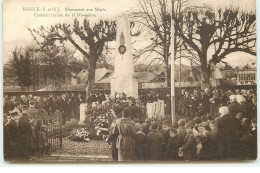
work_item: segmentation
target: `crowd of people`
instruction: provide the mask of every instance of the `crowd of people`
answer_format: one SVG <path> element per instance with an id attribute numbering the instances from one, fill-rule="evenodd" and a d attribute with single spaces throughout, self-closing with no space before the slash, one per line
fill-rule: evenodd
<path id="1" fill-rule="evenodd" d="M 51 93 L 48 97 L 41 97 L 36 95 L 34 96 L 30 94 L 28 96 L 22 95 L 20 97 L 12 96 L 9 99 L 8 95 L 5 95 L 3 108 L 4 112 L 4 154 L 6 160 L 19 160 L 24 161 L 29 159 L 33 157 L 33 156 L 40 157 L 47 153 L 49 149 L 48 136 L 48 124 L 53 123 L 54 115 L 57 110 L 61 113 L 62 124 L 65 124 L 66 120 L 73 118 L 78 118 L 79 112 L 79 105 L 82 100 L 73 93 L 71 95 L 67 94 L 63 94 L 56 97 Z"/>
<path id="2" fill-rule="evenodd" d="M 172 124 L 171 122 L 166 120 L 162 122 L 153 122 L 151 118 L 147 118 L 143 124 L 140 120 L 133 114 L 131 108 L 118 105 L 114 105 L 113 110 L 113 114 L 115 118 L 111 124 L 108 137 L 107 142 L 111 144 L 112 152 L 112 157 L 114 161 L 134 161 L 141 160 L 146 161 L 157 160 L 173 161 L 171 160 L 180 161 L 203 160 L 207 161 L 222 160 L 254 160 L 257 156 L 257 116 L 256 111 L 255 96 L 252 90 L 236 90 L 234 94 L 231 90 L 225 92 L 216 90 L 210 91 L 207 89 L 199 94 L 195 89 L 193 95 L 183 89 L 182 94 L 182 98 L 179 98 L 177 104 L 183 109 L 178 109 L 178 113 L 182 115 L 180 119 Z"/>
<path id="3" fill-rule="evenodd" d="M 103 128 L 109 128 L 108 133 L 104 136 L 111 145 L 112 151 L 112 157 L 114 161 L 157 160 L 231 160 L 252 159 L 256 158 L 257 125 L 256 100 L 256 94 L 251 90 L 237 90 L 233 91 L 212 90 L 206 89 L 202 91 L 196 89 L 192 91 L 182 90 L 181 94 L 176 93 L 176 104 L 177 122 L 171 123 L 171 100 L 170 93 L 163 97 L 158 93 L 152 95 L 151 91 L 144 95 L 140 94 L 138 100 L 131 97 L 127 97 L 124 93 L 115 95 L 115 97 L 111 97 L 102 93 L 92 92 L 86 101 L 81 95 L 64 93 L 59 95 L 55 95 L 51 92 L 48 97 L 42 97 L 35 95 L 22 96 L 18 97 L 5 95 L 4 100 L 4 150 L 5 158 L 9 160 L 16 159 L 24 160 L 35 154 L 42 157 L 48 150 L 47 129 L 48 123 L 52 123 L 52 119 L 54 112 L 59 111 L 62 116 L 62 126 L 71 118 L 79 118 L 79 104 L 87 102 L 90 107 L 106 104 L 112 109 L 112 113 L 114 118 L 111 124 L 107 122 L 108 115 L 94 109 L 91 114 L 101 120 L 93 123 L 98 123 L 99 131 Z M 166 119 L 159 121 L 147 117 L 146 104 L 154 102 L 159 100 L 164 100 L 166 113 Z M 43 110 L 48 118 L 39 116 L 39 110 Z M 100 112 L 101 115 L 95 115 Z"/>
<path id="4" fill-rule="evenodd" d="M 232 95 L 236 96 L 236 101 L 241 104 L 243 108 L 242 113 L 246 115 L 255 115 L 256 113 L 256 95 L 253 90 L 249 90 L 241 89 L 243 90 L 236 89 L 234 92 L 230 90 L 225 91 L 216 89 L 215 90 L 211 90 L 207 88 L 205 90 L 201 90 L 195 89 L 192 91 L 190 91 L 183 89 L 180 94 L 177 95 L 178 101 L 176 109 L 178 114 L 184 116 L 189 117 L 200 116 L 209 114 L 213 116 L 217 116 L 219 107 L 228 105 L 231 101 L 232 103 L 234 99 L 230 99 L 231 94 Z M 231 111 L 232 113 L 237 109 L 232 109 Z"/>

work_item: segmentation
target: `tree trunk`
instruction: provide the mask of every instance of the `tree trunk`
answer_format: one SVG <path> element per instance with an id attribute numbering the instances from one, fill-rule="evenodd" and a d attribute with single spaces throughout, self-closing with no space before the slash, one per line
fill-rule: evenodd
<path id="1" fill-rule="evenodd" d="M 201 77 L 200 81 L 201 85 L 201 90 L 204 90 L 206 88 L 210 88 L 211 84 L 210 86 L 210 76 L 207 69 L 205 72 L 205 70 L 201 70 Z"/>
<path id="2" fill-rule="evenodd" d="M 90 60 L 88 71 L 88 83 L 86 89 L 86 103 L 87 101 L 91 91 L 93 91 L 95 86 L 95 75 L 96 65 L 96 61 L 94 60 Z"/>
<path id="3" fill-rule="evenodd" d="M 201 73 L 200 77 L 201 76 L 200 80 L 201 86 L 201 90 L 204 90 L 206 88 L 210 88 L 211 84 L 210 86 L 210 70 L 207 64 L 207 54 L 205 50 L 204 53 L 203 52 L 200 58 L 201 66 Z"/>

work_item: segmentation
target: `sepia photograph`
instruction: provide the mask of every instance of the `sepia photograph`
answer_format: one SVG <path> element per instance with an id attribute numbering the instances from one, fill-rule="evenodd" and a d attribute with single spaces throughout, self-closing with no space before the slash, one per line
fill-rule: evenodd
<path id="1" fill-rule="evenodd" d="M 3 80 L 3 140 L 3 161 L 9 165 L 20 164 L 45 164 L 56 163 L 89 164 L 93 163 L 102 164 L 153 164 L 234 163 L 238 162 L 251 163 L 257 161 L 257 91 L 256 0 L 80 0 L 4 0 L 2 6 L 3 50 L 2 54 Z"/>

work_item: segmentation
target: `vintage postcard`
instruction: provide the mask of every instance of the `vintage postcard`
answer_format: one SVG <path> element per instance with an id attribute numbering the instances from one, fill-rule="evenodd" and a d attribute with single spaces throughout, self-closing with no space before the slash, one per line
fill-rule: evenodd
<path id="1" fill-rule="evenodd" d="M 95 162 L 110 163 L 180 163 L 209 162 L 255 161 L 257 156 L 257 88 L 256 25 L 256 0 L 80 0 L 3 0 L 3 132 L 4 160 L 8 163 L 91 163 Z"/>

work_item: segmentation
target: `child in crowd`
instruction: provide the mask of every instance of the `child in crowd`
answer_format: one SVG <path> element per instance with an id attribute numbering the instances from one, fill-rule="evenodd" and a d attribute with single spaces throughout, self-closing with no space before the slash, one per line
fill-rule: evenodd
<path id="1" fill-rule="evenodd" d="M 162 134 L 157 130 L 158 128 L 158 127 L 157 123 L 153 123 L 150 128 L 150 132 L 148 134 L 146 138 L 146 156 L 148 160 L 161 160 L 163 157 L 163 147 L 165 144 L 165 142 Z"/>
<path id="2" fill-rule="evenodd" d="M 48 145 L 47 134 L 47 126 L 43 124 L 43 125 L 40 126 L 39 136 L 38 140 L 39 138 L 39 157 L 41 157 L 45 155 L 47 150 Z"/>
<path id="3" fill-rule="evenodd" d="M 151 118 L 147 118 L 145 121 L 143 128 L 143 130 L 142 130 L 145 134 L 146 136 L 148 134 L 150 129 L 151 123 L 152 122 Z"/>
<path id="4" fill-rule="evenodd" d="M 186 127 L 185 129 L 186 120 L 182 118 L 178 121 L 178 126 L 177 133 L 180 137 L 182 142 L 183 141 L 184 141 L 185 138 L 187 134 Z"/>
<path id="5" fill-rule="evenodd" d="M 195 124 L 194 127 L 194 129 L 198 131 L 198 126 L 201 122 L 201 118 L 197 116 L 193 119 Z"/>
<path id="6" fill-rule="evenodd" d="M 138 124 L 135 124 L 136 133 L 135 142 L 136 156 L 137 160 L 143 160 L 145 159 L 144 155 L 145 156 L 144 150 L 145 140 L 145 132 L 144 134 L 141 130 L 141 125 L 137 123 Z"/>
<path id="7" fill-rule="evenodd" d="M 196 153 L 196 140 L 192 130 L 193 126 L 191 122 L 187 122 L 189 123 L 186 123 L 185 128 L 186 126 L 186 135 L 184 139 L 184 143 L 181 148 L 178 149 L 183 152 L 183 159 L 187 161 L 194 160 Z"/>
<path id="8" fill-rule="evenodd" d="M 177 134 L 177 129 L 173 127 L 171 127 L 169 132 L 170 136 L 170 137 L 167 144 L 165 152 L 165 160 L 179 160 L 178 151 L 182 144 L 180 138 Z"/>

